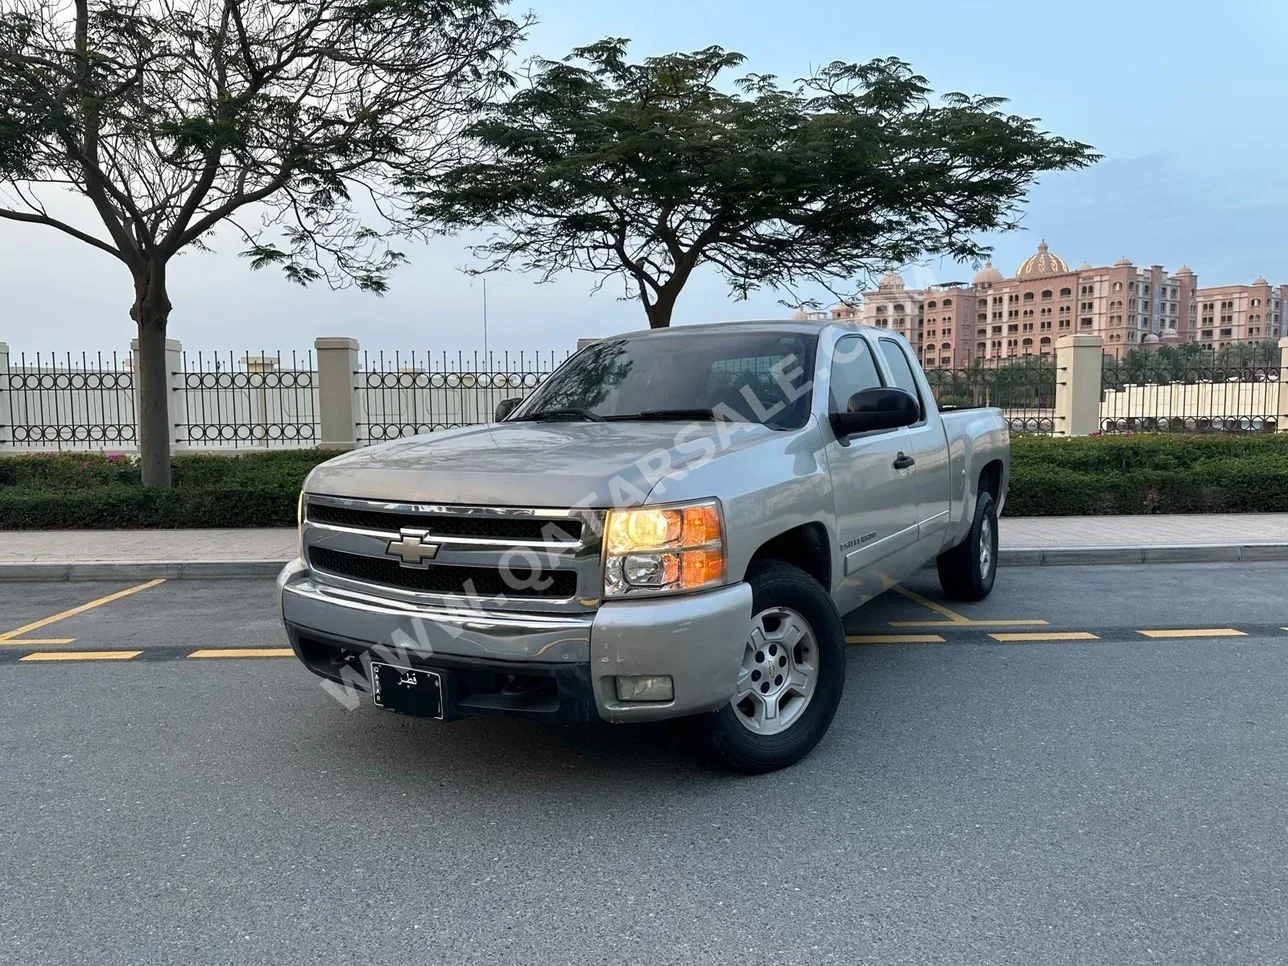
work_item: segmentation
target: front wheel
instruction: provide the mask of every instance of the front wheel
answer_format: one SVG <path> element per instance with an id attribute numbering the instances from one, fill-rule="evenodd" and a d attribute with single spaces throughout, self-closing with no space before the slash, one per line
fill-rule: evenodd
<path id="1" fill-rule="evenodd" d="M 840 702 L 845 672 L 845 644 L 842 623 L 830 598 L 822 586 L 798 567 L 777 561 L 753 563 L 746 578 L 753 591 L 752 616 L 735 693 L 728 706 L 696 720 L 704 745 L 715 758 L 733 770 L 745 773 L 767 772 L 789 766 L 808 754 L 823 737 Z"/>
<path id="2" fill-rule="evenodd" d="M 970 602 L 984 600 L 991 591 L 995 580 L 998 550 L 998 528 L 995 501 L 990 493 L 983 491 L 978 494 L 972 526 L 964 541 L 937 557 L 937 568 L 942 590 L 949 599 Z"/>

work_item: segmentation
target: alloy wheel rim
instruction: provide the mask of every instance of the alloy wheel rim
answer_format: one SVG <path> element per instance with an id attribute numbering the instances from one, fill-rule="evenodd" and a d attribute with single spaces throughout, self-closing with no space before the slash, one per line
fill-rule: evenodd
<path id="1" fill-rule="evenodd" d="M 758 613 L 752 618 L 736 689 L 731 703 L 738 721 L 748 730 L 761 736 L 778 734 L 790 728 L 806 710 L 815 692 L 818 678 L 819 650 L 817 640 L 809 624 L 799 613 L 784 607 L 771 607 Z"/>
<path id="2" fill-rule="evenodd" d="M 979 554 L 981 577 L 987 578 L 991 570 L 993 559 L 994 532 L 992 522 L 986 518 L 983 522 L 980 543 Z"/>

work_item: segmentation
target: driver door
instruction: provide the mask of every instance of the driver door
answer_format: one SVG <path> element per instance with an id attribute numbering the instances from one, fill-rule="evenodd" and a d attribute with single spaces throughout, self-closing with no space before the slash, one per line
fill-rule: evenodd
<path id="1" fill-rule="evenodd" d="M 838 439 L 829 424 L 823 428 L 828 441 L 825 447 L 832 483 L 841 566 L 836 583 L 838 602 L 845 613 L 888 588 L 916 567 L 914 546 L 917 540 L 915 471 L 906 458 L 909 441 L 907 429 L 881 430 Z M 863 335 L 843 336 L 836 344 L 831 367 L 829 412 L 844 411 L 853 393 L 885 385 L 870 342 Z"/>

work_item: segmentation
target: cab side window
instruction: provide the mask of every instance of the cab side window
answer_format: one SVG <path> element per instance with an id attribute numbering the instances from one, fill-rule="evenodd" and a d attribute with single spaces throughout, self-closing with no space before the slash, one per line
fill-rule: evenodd
<path id="1" fill-rule="evenodd" d="M 837 342 L 834 352 L 831 374 L 830 412 L 845 412 L 851 395 L 863 390 L 881 387 L 883 383 L 868 342 L 860 336 L 846 336 Z"/>
<path id="2" fill-rule="evenodd" d="M 895 341 L 888 339 L 880 339 L 880 348 L 891 373 L 895 387 L 903 389 L 911 394 L 917 400 L 921 410 L 921 418 L 925 419 L 925 409 L 911 365 L 902 347 Z"/>

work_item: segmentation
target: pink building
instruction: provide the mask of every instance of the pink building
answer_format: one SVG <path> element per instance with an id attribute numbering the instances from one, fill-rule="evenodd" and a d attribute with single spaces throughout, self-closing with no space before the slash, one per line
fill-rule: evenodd
<path id="1" fill-rule="evenodd" d="M 1271 286 L 1263 276 L 1249 285 L 1230 285 L 1198 289 L 1196 295 L 1198 323 L 1192 338 L 1208 348 L 1217 349 L 1233 343 L 1275 341 L 1286 332 L 1283 322 L 1284 305 L 1288 302 L 1288 285 Z"/>
<path id="2" fill-rule="evenodd" d="M 862 305 L 842 305 L 828 313 L 833 319 L 852 319 L 901 333 L 910 341 L 927 367 L 963 367 L 977 360 L 994 361 L 1052 354 L 1057 337 L 1076 333 L 1103 337 L 1106 353 L 1118 357 L 1133 348 L 1198 341 L 1215 348 L 1233 342 L 1277 339 L 1284 330 L 1283 314 L 1288 298 L 1288 285 L 1271 286 L 1262 278 L 1251 285 L 1198 289 L 1198 277 L 1187 265 L 1170 274 L 1161 265 L 1137 266 L 1124 256 L 1111 266 L 1097 267 L 1084 263 L 1073 269 L 1043 242 L 1009 279 L 989 263 L 975 275 L 970 284 L 954 283 L 910 290 L 898 273 L 886 274 L 875 291 L 864 292 Z"/>

